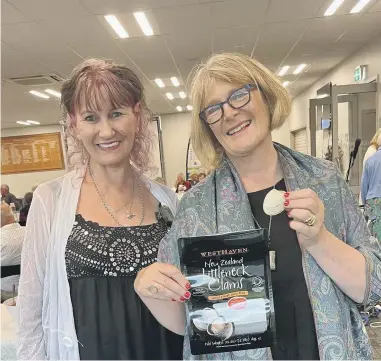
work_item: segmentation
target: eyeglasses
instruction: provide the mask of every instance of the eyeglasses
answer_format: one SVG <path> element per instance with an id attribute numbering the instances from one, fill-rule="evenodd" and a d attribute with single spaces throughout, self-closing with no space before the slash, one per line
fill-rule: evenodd
<path id="1" fill-rule="evenodd" d="M 248 84 L 243 87 L 234 91 L 226 100 L 220 103 L 209 106 L 203 109 L 199 114 L 200 119 L 206 122 L 210 125 L 215 123 L 222 119 L 224 112 L 223 105 L 228 104 L 234 109 L 239 109 L 249 103 L 251 99 L 250 91 L 253 89 L 257 89 L 257 86 L 253 84 Z"/>

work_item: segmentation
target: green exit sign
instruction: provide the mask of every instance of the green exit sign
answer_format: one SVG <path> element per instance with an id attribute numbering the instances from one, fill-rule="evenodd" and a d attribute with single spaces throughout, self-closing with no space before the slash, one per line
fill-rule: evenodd
<path id="1" fill-rule="evenodd" d="M 367 65 L 361 65 L 357 67 L 356 68 L 354 72 L 354 80 L 355 82 L 359 82 L 365 80 L 367 77 Z"/>

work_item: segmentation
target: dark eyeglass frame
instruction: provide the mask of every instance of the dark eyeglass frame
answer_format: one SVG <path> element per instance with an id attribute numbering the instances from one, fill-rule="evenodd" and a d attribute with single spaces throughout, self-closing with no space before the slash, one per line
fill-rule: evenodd
<path id="1" fill-rule="evenodd" d="M 228 104 L 231 108 L 235 109 L 239 109 L 243 107 L 248 104 L 251 100 L 251 90 L 255 89 L 256 90 L 258 89 L 257 85 L 253 84 L 246 84 L 246 85 L 242 87 L 235 90 L 225 101 L 215 104 L 209 106 L 201 110 L 199 114 L 199 118 L 209 125 L 212 125 L 216 123 L 222 119 L 224 115 L 224 110 L 223 106 L 224 104 Z M 241 105 L 238 107 L 233 106 L 230 102 L 231 97 L 237 92 L 244 89 L 247 89 L 249 97 L 247 102 L 245 104 Z M 211 107 L 216 107 L 214 106 L 219 106 L 221 110 L 221 117 L 217 120 L 213 122 L 209 123 L 206 118 L 205 112 Z"/>

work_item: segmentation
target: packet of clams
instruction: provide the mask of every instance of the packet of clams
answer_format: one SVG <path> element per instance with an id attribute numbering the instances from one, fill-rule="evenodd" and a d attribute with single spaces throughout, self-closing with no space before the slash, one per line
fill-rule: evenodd
<path id="1" fill-rule="evenodd" d="M 187 238 L 182 238 L 178 240 L 181 268 L 182 272 L 191 284 L 191 298 L 186 304 L 191 352 L 194 355 L 225 352 L 270 347 L 275 333 L 275 320 L 272 293 L 267 232 L 263 229 L 240 232 Z"/>

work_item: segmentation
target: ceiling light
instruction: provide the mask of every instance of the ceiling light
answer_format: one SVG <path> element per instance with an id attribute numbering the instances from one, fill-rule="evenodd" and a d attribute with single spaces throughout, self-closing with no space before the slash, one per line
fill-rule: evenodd
<path id="1" fill-rule="evenodd" d="M 182 91 L 180 92 L 179 93 L 180 98 L 185 99 L 186 97 L 186 96 L 185 92 Z"/>
<path id="2" fill-rule="evenodd" d="M 181 112 L 182 111 L 182 107 L 180 106 L 178 106 L 176 107 L 177 111 Z"/>
<path id="3" fill-rule="evenodd" d="M 321 94 L 317 96 L 317 99 L 321 99 L 324 98 L 329 97 L 329 94 Z"/>
<path id="4" fill-rule="evenodd" d="M 31 125 L 31 124 L 25 121 L 16 121 L 17 124 L 24 125 Z"/>
<path id="5" fill-rule="evenodd" d="M 359 0 L 357 4 L 354 6 L 350 12 L 352 14 L 360 12 L 370 1 L 371 0 Z"/>
<path id="6" fill-rule="evenodd" d="M 171 81 L 174 86 L 178 87 L 180 84 L 177 78 L 178 77 L 171 77 Z"/>
<path id="7" fill-rule="evenodd" d="M 279 72 L 278 75 L 281 76 L 285 75 L 290 67 L 291 66 L 285 65 L 287 66 L 283 66 Z"/>
<path id="8" fill-rule="evenodd" d="M 43 99 L 47 99 L 51 98 L 47 95 L 43 93 L 33 90 L 32 90 L 30 91 L 29 92 L 29 93 L 38 97 L 45 98 Z"/>
<path id="9" fill-rule="evenodd" d="M 39 125 L 40 125 L 40 122 L 32 120 L 28 120 L 26 121 L 28 124 Z"/>
<path id="10" fill-rule="evenodd" d="M 190 105 L 186 105 L 188 106 L 186 107 L 188 111 L 190 111 L 194 108 Z"/>
<path id="11" fill-rule="evenodd" d="M 51 89 L 45 89 L 45 93 L 46 91 L 47 93 L 57 97 L 60 98 L 61 98 L 61 93 Z"/>
<path id="12" fill-rule="evenodd" d="M 127 32 L 116 17 L 113 15 L 105 15 L 104 17 L 106 20 L 117 34 L 120 38 L 128 38 L 129 36 Z"/>
<path id="13" fill-rule="evenodd" d="M 155 83 L 161 88 L 164 88 L 165 86 L 164 82 L 159 78 L 155 79 Z"/>
<path id="14" fill-rule="evenodd" d="M 289 81 L 285 81 L 284 83 L 283 81 L 283 87 L 287 87 L 288 86 L 290 82 Z"/>
<path id="15" fill-rule="evenodd" d="M 296 75 L 297 74 L 301 73 L 302 71 L 306 66 L 306 64 L 301 64 L 295 69 L 296 70 L 292 73 Z"/>
<path id="16" fill-rule="evenodd" d="M 171 100 L 175 99 L 174 98 L 172 94 L 170 93 L 166 93 L 167 98 Z"/>
<path id="17" fill-rule="evenodd" d="M 154 33 L 151 26 L 150 25 L 144 12 L 133 12 L 134 16 L 144 34 L 147 36 L 155 35 L 154 34 Z"/>
<path id="18" fill-rule="evenodd" d="M 344 0 L 334 0 L 330 6 L 328 8 L 324 14 L 324 16 L 329 16 L 333 15 L 342 4 L 343 4 Z"/>

